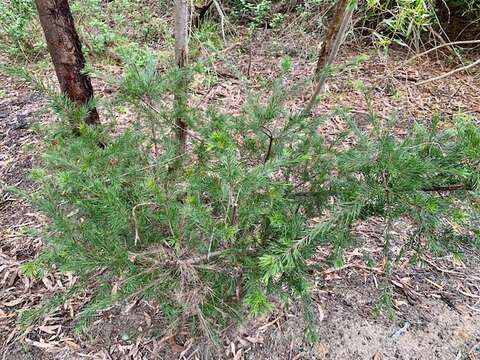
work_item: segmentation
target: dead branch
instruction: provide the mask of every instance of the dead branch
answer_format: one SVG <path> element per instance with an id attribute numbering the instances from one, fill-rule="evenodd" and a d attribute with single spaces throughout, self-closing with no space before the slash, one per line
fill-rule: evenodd
<path id="1" fill-rule="evenodd" d="M 161 254 L 161 256 L 175 256 L 172 254 L 170 255 L 164 247 L 158 248 L 139 253 L 130 252 L 129 258 L 134 262 L 138 261 L 142 264 L 142 260 L 147 261 L 157 269 L 160 267 L 167 267 L 182 268 L 195 266 L 212 259 L 216 258 L 232 249 L 228 248 L 207 253 L 208 254 L 196 256 L 188 258 L 177 258 L 172 260 L 168 260 L 160 259 L 154 257 L 151 255 L 157 254 Z"/>
<path id="2" fill-rule="evenodd" d="M 220 19 L 221 30 L 222 36 L 223 41 L 226 43 L 225 29 L 225 15 L 223 10 L 220 4 L 217 0 L 213 0 L 213 4 L 214 4 L 217 11 L 219 15 Z"/>
<path id="3" fill-rule="evenodd" d="M 329 63 L 332 57 L 337 56 L 334 53 L 334 48 L 337 42 L 337 38 L 343 24 L 345 20 L 345 14 L 350 1 L 346 0 L 341 0 L 338 4 L 333 18 L 331 21 L 324 40 L 322 43 L 319 53 L 315 74 L 319 74 L 324 69 L 325 65 Z"/>
<path id="4" fill-rule="evenodd" d="M 465 40 L 463 41 L 458 41 L 446 43 L 441 44 L 426 51 L 416 55 L 412 57 L 403 63 L 401 66 L 404 66 L 414 60 L 422 56 L 426 55 L 443 47 L 448 47 L 457 45 L 474 44 L 479 44 L 480 40 Z"/>
<path id="5" fill-rule="evenodd" d="M 140 203 L 136 205 L 132 208 L 132 217 L 134 224 L 134 234 L 135 232 L 134 241 L 134 242 L 135 247 L 140 239 L 139 233 L 138 220 L 136 214 L 136 209 L 142 206 L 155 206 L 158 204 L 151 202 L 146 202 L 144 203 Z"/>
<path id="6" fill-rule="evenodd" d="M 269 142 L 268 149 L 264 157 L 263 163 L 265 164 L 268 161 L 271 154 L 272 147 L 274 138 L 272 133 L 268 128 L 264 127 L 263 126 L 263 131 L 265 135 L 269 138 Z"/>
<path id="7" fill-rule="evenodd" d="M 219 256 L 226 251 L 224 250 L 218 250 L 205 255 L 198 256 L 186 259 L 184 259 L 168 260 L 164 262 L 164 265 L 169 266 L 177 266 L 175 267 L 184 266 L 192 266 L 197 265 L 203 262 Z"/>
<path id="8" fill-rule="evenodd" d="M 175 0 L 175 59 L 177 67 L 180 69 L 184 68 L 188 63 L 188 52 L 189 30 L 190 25 L 188 4 L 187 0 Z M 175 92 L 174 96 L 176 117 L 175 124 L 177 128 L 177 137 L 180 152 L 185 152 L 188 132 L 188 126 L 184 118 L 181 113 L 178 113 L 185 105 L 188 92 L 188 85 L 185 77 L 183 74 L 179 80 L 180 89 Z"/>
<path id="9" fill-rule="evenodd" d="M 480 64 L 480 59 L 479 59 L 474 62 L 468 65 L 457 68 L 451 71 L 436 77 L 432 78 L 416 83 L 417 86 L 423 85 L 427 83 L 435 81 L 440 80 L 447 77 L 459 72 L 464 71 L 475 66 Z"/>
<path id="10" fill-rule="evenodd" d="M 423 188 L 422 191 L 427 192 L 434 192 L 451 191 L 455 191 L 462 190 L 469 191 L 473 190 L 473 187 L 465 184 L 451 184 L 453 185 L 438 186 L 434 186 L 427 188 Z"/>

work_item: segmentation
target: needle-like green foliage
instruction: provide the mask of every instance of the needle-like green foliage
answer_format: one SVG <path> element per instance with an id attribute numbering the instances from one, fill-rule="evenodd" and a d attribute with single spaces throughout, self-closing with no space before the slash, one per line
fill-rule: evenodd
<path id="1" fill-rule="evenodd" d="M 49 221 L 44 230 L 45 250 L 37 264 L 55 264 L 61 271 L 72 271 L 83 276 L 102 270 L 97 293 L 81 314 L 80 326 L 84 327 L 95 312 L 122 300 L 143 296 L 157 299 L 164 315 L 173 326 L 186 321 L 211 335 L 233 317 L 239 316 L 245 307 L 255 315 L 271 310 L 274 295 L 285 299 L 302 295 L 308 305 L 310 259 L 321 244 L 333 244 L 332 262 L 341 266 L 342 251 L 352 243 L 352 224 L 374 216 L 390 220 L 406 218 L 415 224 L 417 230 L 405 246 L 422 252 L 432 243 L 437 249 L 448 242 L 450 250 L 458 239 L 478 244 L 478 216 L 480 176 L 480 129 L 473 119 L 459 116 L 452 124 L 435 119 L 429 126 L 416 124 L 407 136 L 396 137 L 392 125 L 372 117 L 371 126 L 360 129 L 347 110 L 335 111 L 351 125 L 335 139 L 326 138 L 318 129 L 332 114 L 321 117 L 301 117 L 291 113 L 284 103 L 289 93 L 278 79 L 271 84 L 270 98 L 263 100 L 259 94 L 251 94 L 240 114 L 234 116 L 218 110 L 180 109 L 189 120 L 190 142 L 186 153 L 180 155 L 172 137 L 175 114 L 171 100 L 179 74 L 178 70 L 162 75 L 157 72 L 155 64 L 147 62 L 144 68 L 130 67 L 119 84 L 123 94 L 115 101 L 132 107 L 138 113 L 138 125 L 112 135 L 108 127 L 80 126 L 79 136 L 72 136 L 66 125 L 70 122 L 68 112 L 59 112 L 65 121 L 45 132 L 45 147 L 41 164 L 32 174 L 39 188 L 31 197 Z M 195 69 L 185 69 L 190 75 Z"/>

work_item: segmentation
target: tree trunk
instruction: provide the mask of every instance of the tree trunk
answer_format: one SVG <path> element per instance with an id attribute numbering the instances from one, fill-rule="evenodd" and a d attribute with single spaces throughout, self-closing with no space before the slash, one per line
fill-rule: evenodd
<path id="1" fill-rule="evenodd" d="M 353 10 L 353 6 L 351 6 L 351 0 L 339 0 L 335 8 L 335 13 L 329 24 L 325 38 L 320 49 L 316 69 L 316 73 L 319 74 L 324 68 L 332 63 L 337 54 L 345 33 L 347 25 L 351 18 Z"/>
<path id="2" fill-rule="evenodd" d="M 308 116 L 317 102 L 317 98 L 323 90 L 326 80 L 329 75 L 327 69 L 334 62 L 344 38 L 347 28 L 352 16 L 354 8 L 352 0 L 338 0 L 335 10 L 334 16 L 329 24 L 326 36 L 320 50 L 315 73 L 317 78 L 317 84 L 313 94 L 306 106 L 300 113 L 301 116 Z"/>
<path id="3" fill-rule="evenodd" d="M 85 66 L 85 59 L 82 52 L 79 38 L 74 26 L 74 23 L 67 0 L 35 0 L 41 24 L 59 83 L 62 93 L 64 94 L 75 103 L 81 105 L 87 104 L 93 97 L 93 90 L 91 81 L 88 75 L 82 73 Z M 84 121 L 89 124 L 99 123 L 99 116 L 97 110 L 93 107 Z"/>
<path id="4" fill-rule="evenodd" d="M 188 4 L 187 0 L 175 0 L 175 55 L 176 63 L 179 68 L 183 68 L 188 63 L 188 21 L 189 17 Z M 186 109 L 187 97 L 187 89 L 186 78 L 182 75 L 178 88 L 175 94 L 176 120 L 175 124 L 177 128 L 177 134 L 181 152 L 184 152 L 186 147 L 187 133 L 187 124 L 184 119 L 183 113 Z"/>

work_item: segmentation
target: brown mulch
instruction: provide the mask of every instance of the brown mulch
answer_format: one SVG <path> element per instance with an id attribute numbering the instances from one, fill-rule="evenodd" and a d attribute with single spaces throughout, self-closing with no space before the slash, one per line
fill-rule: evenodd
<path id="1" fill-rule="evenodd" d="M 371 109 L 382 118 L 395 116 L 401 125 L 417 121 L 422 122 L 429 119 L 435 114 L 448 119 L 460 113 L 468 114 L 475 117 L 480 117 L 480 74 L 477 70 L 467 73 L 461 72 L 447 78 L 419 86 L 415 84 L 448 72 L 458 66 L 446 63 L 444 54 L 431 54 L 419 58 L 411 62 L 406 62 L 412 55 L 402 49 L 391 48 L 387 54 L 370 47 L 351 46 L 343 50 L 338 57 L 337 64 L 351 63 L 330 79 L 327 83 L 324 101 L 320 101 L 315 111 L 316 115 L 340 107 L 349 108 L 354 114 L 365 117 Z M 286 85 L 291 85 L 311 75 L 316 62 L 311 60 L 311 55 L 296 50 L 292 56 L 290 46 L 298 43 L 298 38 L 285 37 L 279 40 L 274 40 L 259 36 L 258 40 L 247 47 L 235 46 L 216 67 L 221 83 L 208 92 L 207 100 L 230 111 L 239 110 L 245 100 L 245 96 L 239 85 L 239 80 L 231 77 L 239 71 L 247 78 L 253 87 L 258 87 L 258 83 L 267 79 L 271 80 L 280 75 L 280 61 L 285 55 L 292 58 L 293 68 L 285 80 Z M 307 86 L 289 101 L 288 108 L 292 110 L 301 110 L 312 91 Z M 364 93 L 358 89 L 358 83 L 362 83 L 372 101 L 373 109 L 368 108 Z M 316 43 L 314 38 L 303 35 L 302 43 Z M 361 55 L 369 59 L 356 64 L 355 58 Z M 282 41 L 283 47 L 277 44 Z"/>

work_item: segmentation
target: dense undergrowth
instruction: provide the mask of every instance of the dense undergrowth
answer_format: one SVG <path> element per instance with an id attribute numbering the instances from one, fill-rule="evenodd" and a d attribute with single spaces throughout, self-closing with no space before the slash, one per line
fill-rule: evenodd
<path id="1" fill-rule="evenodd" d="M 117 63 L 123 72 L 119 80 L 108 79 L 118 91 L 114 99 L 98 98 L 104 112 L 130 110 L 129 129 L 119 130 L 114 121 L 93 127 L 83 126 L 81 120 L 89 110 L 77 107 L 37 79 L 20 72 L 49 96 L 51 108 L 61 121 L 37 130 L 45 141 L 40 165 L 31 173 L 38 189 L 28 197 L 49 220 L 40 233 L 46 244 L 39 258 L 21 265 L 25 274 L 35 277 L 54 266 L 61 271 L 72 271 L 80 277 L 76 286 L 23 314 L 21 321 L 27 325 L 60 305 L 65 298 L 82 292 L 92 273 L 96 278 L 94 295 L 77 319 L 78 329 L 84 329 L 94 314 L 116 303 L 142 296 L 156 299 L 169 326 L 186 326 L 212 337 L 232 319 L 244 316 L 246 309 L 255 316 L 270 310 L 273 302 L 302 298 L 309 316 L 309 281 L 313 267 L 309 262 L 319 245 L 331 245 L 330 265 L 341 266 L 345 249 L 359 241 L 351 233 L 355 223 L 379 216 L 387 223 L 384 251 L 389 264 L 397 260 L 390 251 L 388 227 L 399 218 L 413 223 L 415 230 L 403 245 L 401 255 L 418 261 L 425 251 L 461 253 L 461 244 L 479 246 L 480 164 L 480 131 L 477 120 L 461 114 L 451 122 L 435 116 L 429 124 L 415 124 L 409 134 L 400 138 L 394 132 L 395 118 L 385 120 L 370 112 L 368 126 L 360 128 L 347 108 L 315 117 L 291 111 L 285 101 L 299 88 L 285 88 L 281 79 L 290 71 L 288 58 L 282 61 L 280 77 L 258 92 L 247 89 L 248 98 L 240 114 L 234 115 L 211 108 L 205 112 L 194 106 L 175 106 L 172 99 L 185 75 L 192 80 L 210 72 L 209 59 L 182 70 L 171 69 L 173 42 L 168 19 L 161 18 L 167 7 L 162 2 L 148 5 L 154 16 L 146 13 L 142 0 L 106 1 L 71 1 L 84 49 L 92 63 Z M 386 46 L 394 37 L 400 41 L 418 41 L 421 32 L 433 25 L 432 2 L 413 1 L 369 2 L 358 10 L 378 20 L 376 32 L 379 45 Z M 30 0 L 13 0 L 0 4 L 2 50 L 15 60 L 34 62 L 47 54 Z M 267 26 L 278 29 L 288 16 L 283 10 L 271 13 L 270 1 L 229 2 L 234 17 L 247 16 L 251 31 Z M 208 21 L 192 33 L 190 46 L 193 59 L 206 50 L 214 57 L 222 45 L 218 22 Z M 190 141 L 186 152 L 180 154 L 172 125 L 179 115 L 188 120 Z M 334 139 L 327 138 L 317 129 L 333 115 L 341 117 L 350 125 Z M 298 11 L 314 15 L 325 2 L 305 1 Z M 464 2 L 457 5 L 469 13 L 475 12 L 475 3 Z M 78 136 L 72 135 L 72 128 L 79 128 Z"/>
<path id="2" fill-rule="evenodd" d="M 154 52 L 161 58 L 167 56 L 173 45 L 169 24 L 171 17 L 168 3 L 163 1 L 146 2 L 142 0 L 117 0 L 113 1 L 91 0 L 72 0 L 70 4 L 85 52 L 92 60 L 96 58 L 125 64 L 134 63 L 140 64 Z M 358 5 L 353 23 L 353 33 L 363 34 L 367 29 L 368 36 L 375 45 L 387 49 L 392 43 L 418 49 L 423 40 L 437 42 L 435 30 L 444 36 L 446 27 L 454 26 L 460 19 L 469 23 L 456 30 L 461 35 L 467 28 L 474 31 L 480 17 L 480 3 L 475 0 L 392 0 L 386 1 L 368 0 L 351 2 Z M 220 10 L 226 17 L 224 31 L 234 35 L 237 31 L 231 20 L 248 26 L 252 32 L 266 27 L 279 31 L 293 19 L 308 32 L 315 31 L 321 33 L 325 31 L 326 21 L 335 2 L 328 0 L 312 0 L 279 2 L 267 0 L 230 0 L 220 5 Z M 0 51 L 18 61 L 35 62 L 42 58 L 48 52 L 42 35 L 33 0 L 8 0 L 0 3 Z M 195 33 L 200 33 L 196 40 L 219 37 L 220 20 L 218 7 L 210 6 L 206 16 L 201 20 L 204 25 L 196 29 Z"/>
<path id="3" fill-rule="evenodd" d="M 112 125 L 94 127 L 80 126 L 80 136 L 72 136 L 71 125 L 78 126 L 78 116 L 83 112 L 60 96 L 53 96 L 53 105 L 63 121 L 40 131 L 46 140 L 41 165 L 32 172 L 38 189 L 30 198 L 50 220 L 41 233 L 46 242 L 44 252 L 34 261 L 24 264 L 23 271 L 33 276 L 54 264 L 60 271 L 71 271 L 84 278 L 100 272 L 95 296 L 79 316 L 77 328 L 84 328 L 96 312 L 122 300 L 143 296 L 156 299 L 162 308 L 162 315 L 172 327 L 186 324 L 213 337 L 230 319 L 241 317 L 246 308 L 255 316 L 271 309 L 271 300 L 288 302 L 298 297 L 309 303 L 310 259 L 321 244 L 333 245 L 330 261 L 333 266 L 342 266 L 344 250 L 358 241 L 352 235 L 352 225 L 372 217 L 382 217 L 389 226 L 394 220 L 405 219 L 415 224 L 415 230 L 400 252 L 418 260 L 424 251 L 461 253 L 460 244 L 479 245 L 480 130 L 474 119 L 459 115 L 452 124 L 436 117 L 429 126 L 416 124 L 409 135 L 399 138 L 394 131 L 395 120 L 385 121 L 371 113 L 369 127 L 360 130 L 346 108 L 336 110 L 335 115 L 342 117 L 351 125 L 334 140 L 325 138 L 317 129 L 332 113 L 317 117 L 301 116 L 288 110 L 283 104 L 291 92 L 283 87 L 281 78 L 271 82 L 270 98 L 262 102 L 257 94 L 251 93 L 241 114 L 235 116 L 210 109 L 206 113 L 194 108 L 175 109 L 166 94 L 175 92 L 181 71 L 175 70 L 162 75 L 153 61 L 144 66 L 129 66 L 119 84 L 122 93 L 114 100 L 115 106 L 131 106 L 140 117 L 130 128 L 112 136 Z M 186 153 L 179 153 L 171 125 L 179 110 L 188 121 L 192 140 Z M 50 306 L 24 312 L 24 322 L 36 321 Z M 388 229 L 383 249 L 390 264 L 397 259 L 390 254 Z M 197 69 L 184 70 L 191 76 Z M 289 71 L 286 61 L 282 71 Z"/>

